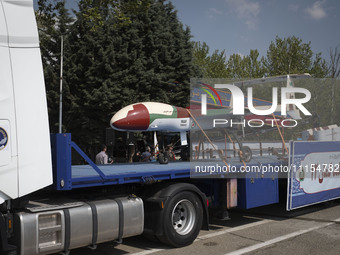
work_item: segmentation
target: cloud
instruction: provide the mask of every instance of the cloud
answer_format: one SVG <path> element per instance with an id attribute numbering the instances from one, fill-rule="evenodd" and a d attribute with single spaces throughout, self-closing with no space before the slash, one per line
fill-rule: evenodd
<path id="1" fill-rule="evenodd" d="M 299 9 L 299 5 L 295 4 L 289 4 L 288 9 L 293 12 L 297 12 Z"/>
<path id="2" fill-rule="evenodd" d="M 209 12 L 213 14 L 219 15 L 223 13 L 222 11 L 218 10 L 215 8 L 211 8 L 210 7 Z"/>
<path id="3" fill-rule="evenodd" d="M 316 1 L 311 7 L 307 7 L 305 10 L 305 11 L 309 16 L 311 18 L 315 20 L 320 20 L 327 16 L 326 12 L 323 7 L 323 4 L 326 2 L 324 1 Z"/>
<path id="4" fill-rule="evenodd" d="M 207 13 L 209 18 L 212 19 L 213 19 L 217 16 L 223 14 L 223 12 L 215 8 L 210 8 Z"/>
<path id="5" fill-rule="evenodd" d="M 257 27 L 258 20 L 257 17 L 259 15 L 260 11 L 260 6 L 258 2 L 252 2 L 249 0 L 225 0 L 225 1 L 230 9 L 230 11 L 236 13 L 237 17 L 242 20 L 247 25 L 248 29 L 255 30 Z"/>

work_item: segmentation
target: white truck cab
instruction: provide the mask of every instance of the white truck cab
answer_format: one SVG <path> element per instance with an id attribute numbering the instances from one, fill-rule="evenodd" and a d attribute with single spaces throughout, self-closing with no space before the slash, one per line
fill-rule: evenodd
<path id="1" fill-rule="evenodd" d="M 45 88 L 37 27 L 35 19 L 32 0 L 0 0 L 0 188 L 0 205 L 6 200 L 18 198 L 52 184 L 52 170 L 50 144 L 47 107 Z"/>

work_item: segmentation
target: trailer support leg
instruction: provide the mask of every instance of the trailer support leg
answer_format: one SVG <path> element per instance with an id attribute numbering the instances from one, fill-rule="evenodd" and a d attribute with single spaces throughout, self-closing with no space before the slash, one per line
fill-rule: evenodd
<path id="1" fill-rule="evenodd" d="M 216 213 L 216 218 L 222 220 L 230 220 L 229 214 L 227 206 L 227 183 L 227 179 L 221 179 L 219 180 L 218 181 L 219 194 L 218 198 L 219 200 L 218 205 L 218 209 Z"/>

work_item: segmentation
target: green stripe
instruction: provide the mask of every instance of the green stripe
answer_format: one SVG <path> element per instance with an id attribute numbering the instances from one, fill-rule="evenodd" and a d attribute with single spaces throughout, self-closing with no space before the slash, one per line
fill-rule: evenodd
<path id="1" fill-rule="evenodd" d="M 150 114 L 150 125 L 155 119 L 166 118 L 177 118 L 178 115 L 176 107 L 172 106 L 173 110 L 171 115 L 161 114 Z"/>
<path id="2" fill-rule="evenodd" d="M 230 114 L 232 111 L 232 109 L 230 108 L 226 109 L 226 108 L 222 109 L 208 109 L 207 112 L 207 116 L 221 116 Z"/>
<path id="3" fill-rule="evenodd" d="M 214 101 L 215 105 L 217 104 L 215 99 L 211 93 L 207 90 L 203 88 L 201 89 L 206 92 L 212 99 Z"/>

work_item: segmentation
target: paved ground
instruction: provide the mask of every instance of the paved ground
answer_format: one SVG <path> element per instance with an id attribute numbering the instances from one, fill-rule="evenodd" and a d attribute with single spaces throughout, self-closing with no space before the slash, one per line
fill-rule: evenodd
<path id="1" fill-rule="evenodd" d="M 289 212 L 285 212 L 285 204 L 280 204 L 262 207 L 256 209 L 245 211 L 231 211 L 231 220 L 227 221 L 222 221 L 211 219 L 210 231 L 201 231 L 199 236 L 193 244 L 187 247 L 174 249 L 161 244 L 152 242 L 141 236 L 124 239 L 123 244 L 115 246 L 111 243 L 99 244 L 97 250 L 93 251 L 86 248 L 72 250 L 70 255 L 116 255 L 125 254 L 142 255 L 151 254 L 158 255 L 162 254 L 169 255 L 193 254 L 197 255 L 216 254 L 246 254 L 255 255 L 259 254 L 269 255 L 273 254 L 277 255 L 284 254 L 306 254 L 310 255 L 315 254 L 340 255 L 340 200 L 321 204 Z"/>

